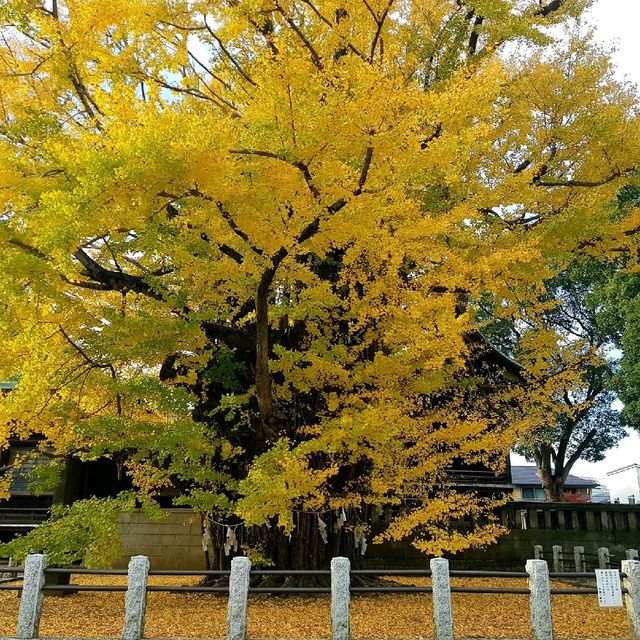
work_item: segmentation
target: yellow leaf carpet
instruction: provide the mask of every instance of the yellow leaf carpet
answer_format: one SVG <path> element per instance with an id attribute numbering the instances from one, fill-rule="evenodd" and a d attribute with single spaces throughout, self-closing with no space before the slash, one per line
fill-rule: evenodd
<path id="1" fill-rule="evenodd" d="M 374 594 L 352 596 L 352 633 L 354 638 L 432 638 L 431 597 L 427 594 Z M 168 637 L 221 638 L 225 635 L 227 597 L 208 594 L 149 593 L 145 633 L 148 638 Z M 41 637 L 118 637 L 123 626 L 124 593 L 82 592 L 61 598 L 46 597 L 40 629 Z M 328 596 L 291 596 L 255 595 L 249 598 L 249 636 L 255 638 L 280 638 L 293 639 L 330 637 L 330 602 Z M 453 593 L 455 634 L 461 638 L 528 638 L 530 634 L 528 596 L 518 595 Z M 624 609 L 599 609 L 595 595 L 553 596 L 554 629 L 558 639 L 626 638 L 630 635 Z M 0 637 L 14 634 L 19 601 L 15 592 L 0 591 Z M 519 579 L 460 579 L 452 580 L 456 586 L 526 588 L 526 581 Z M 124 577 L 74 576 L 75 584 L 124 584 Z M 198 577 L 151 577 L 150 585 L 191 585 L 197 583 Z M 399 580 L 405 584 L 428 585 L 427 579 Z M 566 588 L 568 584 L 558 583 L 553 586 Z"/>

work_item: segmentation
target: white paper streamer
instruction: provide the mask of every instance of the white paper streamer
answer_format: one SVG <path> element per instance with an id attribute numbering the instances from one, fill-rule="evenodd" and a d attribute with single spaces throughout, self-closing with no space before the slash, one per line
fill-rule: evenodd
<path id="1" fill-rule="evenodd" d="M 325 522 L 321 519 L 320 515 L 317 516 L 318 522 L 318 527 L 320 535 L 325 545 L 328 543 L 327 526 Z"/>
<path id="2" fill-rule="evenodd" d="M 344 508 L 342 508 L 340 513 L 339 514 L 334 526 L 334 530 L 336 533 L 340 531 L 345 524 L 346 524 L 347 520 L 346 514 Z"/>
<path id="3" fill-rule="evenodd" d="M 229 556 L 232 548 L 234 552 L 238 552 L 238 546 L 239 542 L 235 532 L 235 527 L 227 527 L 226 541 L 224 545 L 224 549 L 225 555 Z"/>
<path id="4" fill-rule="evenodd" d="M 358 526 L 353 529 L 354 537 L 354 545 L 356 549 L 360 548 L 361 555 L 364 555 L 366 551 L 368 545 L 367 544 L 364 526 Z"/>

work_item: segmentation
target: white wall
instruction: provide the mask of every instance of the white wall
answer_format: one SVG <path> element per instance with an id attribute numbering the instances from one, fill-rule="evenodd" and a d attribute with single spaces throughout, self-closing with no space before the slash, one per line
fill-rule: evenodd
<path id="1" fill-rule="evenodd" d="M 634 496 L 636 503 L 640 503 L 640 464 L 633 464 L 616 471 L 609 472 L 604 480 L 604 484 L 610 489 L 612 502 L 619 498 L 620 503 L 629 503 L 629 496 Z"/>

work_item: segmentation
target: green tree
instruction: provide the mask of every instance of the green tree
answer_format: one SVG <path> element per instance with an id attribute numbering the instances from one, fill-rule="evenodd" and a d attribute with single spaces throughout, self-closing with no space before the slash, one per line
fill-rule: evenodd
<path id="1" fill-rule="evenodd" d="M 600 305 L 599 322 L 612 338 L 621 355 L 618 367 L 612 384 L 624 405 L 622 413 L 627 421 L 634 424 L 640 424 L 640 276 L 638 272 L 639 258 L 624 251 L 619 268 L 612 276 L 598 291 Z M 640 206 L 640 187 L 628 186 L 621 190 L 618 199 L 618 207 L 622 216 L 629 211 Z"/>
<path id="2" fill-rule="evenodd" d="M 543 311 L 529 315 L 524 307 L 518 321 L 503 319 L 494 323 L 490 320 L 491 306 L 484 305 L 484 313 L 488 320 L 487 335 L 526 366 L 539 361 L 538 338 L 543 335 L 555 348 L 546 355 L 546 363 L 537 373 L 528 377 L 528 384 L 542 386 L 553 385 L 554 389 L 541 409 L 525 405 L 539 416 L 539 425 L 523 436 L 515 450 L 535 463 L 548 501 L 562 501 L 566 479 L 577 460 L 598 461 L 627 434 L 626 427 L 640 426 L 640 422 L 627 420 L 628 416 L 614 407 L 617 398 L 612 383 L 619 375 L 619 355 L 616 350 L 618 332 L 606 316 L 607 311 L 602 301 L 603 291 L 617 286 L 619 264 L 602 262 L 591 258 L 584 258 L 571 264 L 569 268 L 547 282 L 540 298 Z"/>

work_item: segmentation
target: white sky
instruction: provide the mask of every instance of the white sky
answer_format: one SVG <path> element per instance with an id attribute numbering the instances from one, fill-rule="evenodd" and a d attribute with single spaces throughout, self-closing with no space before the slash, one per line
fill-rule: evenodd
<path id="1" fill-rule="evenodd" d="M 637 31 L 640 20 L 640 0 L 597 0 L 589 14 L 589 22 L 597 27 L 597 37 L 603 42 L 616 47 L 612 57 L 618 69 L 618 79 L 632 81 L 640 86 L 640 36 Z M 614 469 L 634 463 L 640 463 L 640 435 L 634 432 L 608 453 L 604 461 L 597 463 L 590 463 L 579 460 L 573 468 L 573 474 L 604 479 L 606 473 Z M 516 464 L 527 464 L 525 460 L 519 456 L 512 454 L 512 462 Z"/>

